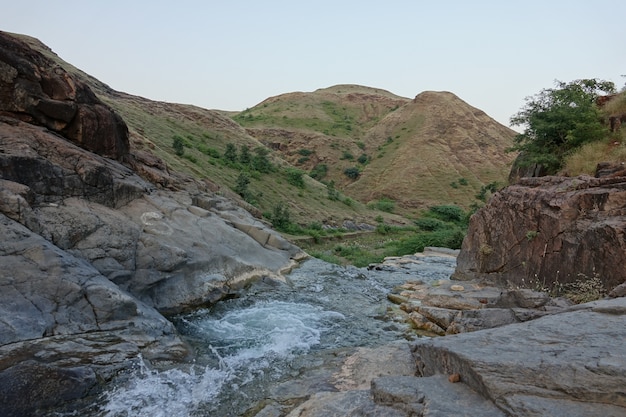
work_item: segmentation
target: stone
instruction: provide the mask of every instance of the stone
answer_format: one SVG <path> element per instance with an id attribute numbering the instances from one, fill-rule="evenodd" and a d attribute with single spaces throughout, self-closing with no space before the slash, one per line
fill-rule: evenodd
<path id="1" fill-rule="evenodd" d="M 611 177 L 595 178 L 587 176 L 580 176 L 575 178 L 557 177 L 525 178 L 495 194 L 487 205 L 473 215 L 457 261 L 457 266 L 452 278 L 459 280 L 486 280 L 507 288 L 554 288 L 560 285 L 597 278 L 601 281 L 605 290 L 609 291 L 626 280 L 626 271 L 613 266 L 626 263 L 625 215 L 626 211 L 626 177 Z"/>
<path id="2" fill-rule="evenodd" d="M 96 96 L 86 84 L 71 75 L 49 58 L 32 48 L 25 40 L 0 31 L 0 61 L 2 72 L 8 75 L 0 78 L 0 113 L 8 114 L 25 121 L 45 127 L 60 134 L 79 146 L 97 154 L 117 159 L 129 153 L 128 129 L 122 118 L 100 100 Z"/>
<path id="3" fill-rule="evenodd" d="M 351 390 L 360 390 L 369 388 L 373 379 L 379 377 L 387 375 L 414 375 L 417 371 L 414 364 L 409 346 L 406 342 L 402 341 L 396 343 L 390 344 L 377 348 L 358 348 L 354 354 L 347 358 L 341 367 L 340 371 L 333 375 L 334 386 L 340 391 Z"/>
<path id="4" fill-rule="evenodd" d="M 489 398 L 502 410 L 511 416 L 569 415 L 574 416 L 603 415 L 624 415 L 626 411 L 626 394 L 622 388 L 626 385 L 626 352 L 617 341 L 626 337 L 626 297 L 577 305 L 571 310 L 538 318 L 530 321 L 474 332 L 426 340 L 422 339 L 415 342 L 412 349 L 418 361 L 418 368 L 421 376 L 460 374 L 463 383 L 485 398 Z M 577 403 L 582 406 L 578 409 L 573 405 Z"/>

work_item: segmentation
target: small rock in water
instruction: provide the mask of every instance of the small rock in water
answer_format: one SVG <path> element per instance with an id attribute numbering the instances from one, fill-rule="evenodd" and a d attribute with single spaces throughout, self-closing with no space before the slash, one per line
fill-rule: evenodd
<path id="1" fill-rule="evenodd" d="M 461 285 L 456 284 L 451 286 L 450 285 L 450 290 L 455 291 L 464 291 L 465 288 Z"/>

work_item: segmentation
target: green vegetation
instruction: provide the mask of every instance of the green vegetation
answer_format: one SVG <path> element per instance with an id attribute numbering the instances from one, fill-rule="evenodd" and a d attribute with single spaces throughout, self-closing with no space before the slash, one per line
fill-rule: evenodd
<path id="1" fill-rule="evenodd" d="M 309 174 L 310 177 L 319 181 L 320 181 L 325 178 L 328 172 L 328 166 L 325 164 L 318 164 L 313 168 Z"/>
<path id="2" fill-rule="evenodd" d="M 524 132 L 516 136 L 515 145 L 512 150 L 521 152 L 520 166 L 527 166 L 537 164 L 543 166 L 548 173 L 554 174 L 562 167 L 566 156 L 586 143 L 598 141 L 607 138 L 609 134 L 608 127 L 602 121 L 601 112 L 596 103 L 600 94 L 615 93 L 615 87 L 612 82 L 590 79 L 582 79 L 566 83 L 557 80 L 556 88 L 546 89 L 527 99 L 525 107 L 510 119 L 513 126 L 525 126 Z"/>
<path id="3" fill-rule="evenodd" d="M 384 224 L 379 217 L 379 224 L 375 232 L 363 233 L 358 233 L 353 236 L 344 236 L 340 245 L 331 241 L 321 240 L 300 244 L 311 255 L 330 262 L 341 264 L 350 264 L 360 267 L 366 266 L 372 263 L 381 262 L 384 257 L 391 256 L 402 256 L 423 251 L 425 247 L 432 246 L 459 249 L 466 233 L 469 215 L 459 207 L 452 205 L 432 206 L 415 221 L 415 227 L 409 226 L 393 226 Z"/>
<path id="4" fill-rule="evenodd" d="M 299 188 L 303 188 L 305 187 L 304 178 L 304 172 L 300 170 L 293 168 L 287 168 L 286 170 L 287 182 L 292 185 Z"/>
<path id="5" fill-rule="evenodd" d="M 358 167 L 349 167 L 344 170 L 344 175 L 353 180 L 356 180 L 360 175 L 360 171 Z"/>
<path id="6" fill-rule="evenodd" d="M 183 156 L 184 154 L 184 140 L 181 136 L 177 135 L 176 134 L 173 138 L 172 148 L 173 148 L 176 155 L 179 156 Z"/>
<path id="7" fill-rule="evenodd" d="M 392 200 L 386 197 L 370 203 L 368 205 L 370 208 L 384 212 L 392 213 L 394 211 L 396 203 Z"/>

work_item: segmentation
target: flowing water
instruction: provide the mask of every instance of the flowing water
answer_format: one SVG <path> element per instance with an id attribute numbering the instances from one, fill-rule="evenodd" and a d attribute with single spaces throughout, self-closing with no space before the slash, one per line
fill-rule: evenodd
<path id="1" fill-rule="evenodd" d="M 109 417 L 143 416 L 158 417 L 217 416 L 221 417 L 240 416 L 248 409 L 266 398 L 277 398 L 282 401 L 305 396 L 323 389 L 331 371 L 336 369 L 341 358 L 359 346 L 377 346 L 408 336 L 406 325 L 383 319 L 389 305 L 386 296 L 392 288 L 409 280 L 431 281 L 448 278 L 453 271 L 456 259 L 447 257 L 422 257 L 419 264 L 412 264 L 403 270 L 373 271 L 351 267 L 344 268 L 315 259 L 308 260 L 290 274 L 284 283 L 271 280 L 261 280 L 248 289 L 242 297 L 221 302 L 211 308 L 176 317 L 174 321 L 180 332 L 197 352 L 197 359 L 193 364 L 158 370 L 150 369 L 141 362 L 130 377 L 126 377 L 102 397 L 99 415 Z"/>

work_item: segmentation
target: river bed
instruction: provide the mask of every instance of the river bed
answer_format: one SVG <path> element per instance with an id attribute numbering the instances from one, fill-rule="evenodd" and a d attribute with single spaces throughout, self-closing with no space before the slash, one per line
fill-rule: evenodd
<path id="1" fill-rule="evenodd" d="M 341 361 L 358 347 L 373 347 L 414 336 L 406 324 L 389 320 L 387 294 L 396 286 L 411 280 L 430 282 L 449 278 L 457 261 L 453 257 L 423 256 L 401 266 L 376 270 L 338 266 L 310 258 L 288 275 L 285 282 L 267 279 L 257 281 L 238 298 L 223 301 L 210 308 L 172 318 L 180 333 L 196 351 L 195 363 L 164 369 L 150 369 L 140 360 L 136 370 L 118 381 L 117 386 L 101 396 L 98 415 L 105 417 L 176 417 L 199 416 L 233 417 L 247 415 L 269 403 L 278 405 L 294 403 L 317 391 L 333 389 L 328 384 L 329 376 L 336 371 Z"/>

